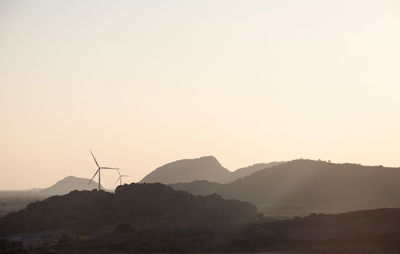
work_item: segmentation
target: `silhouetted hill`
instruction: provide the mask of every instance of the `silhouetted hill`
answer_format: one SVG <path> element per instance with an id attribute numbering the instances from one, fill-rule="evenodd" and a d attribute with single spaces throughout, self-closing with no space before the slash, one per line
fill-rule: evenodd
<path id="1" fill-rule="evenodd" d="M 225 184 L 218 183 L 206 181 L 204 180 L 196 180 L 196 181 L 185 183 L 170 184 L 169 186 L 170 186 L 176 190 L 179 190 L 186 191 L 193 194 L 198 195 L 209 195 L 215 193 L 219 193 L 224 188 Z"/>
<path id="2" fill-rule="evenodd" d="M 66 194 L 74 190 L 90 190 L 98 188 L 98 183 L 94 181 L 93 181 L 89 184 L 90 179 L 83 178 L 79 178 L 74 176 L 68 176 L 49 187 L 41 190 L 37 192 L 39 194 L 45 196 L 61 195 Z"/>
<path id="3" fill-rule="evenodd" d="M 256 218 L 256 207 L 250 203 L 233 200 L 225 200 L 215 194 L 207 196 L 195 196 L 186 192 L 174 190 L 170 187 L 158 183 L 156 184 L 134 184 L 119 186 L 114 194 L 102 191 L 74 191 L 64 196 L 54 196 L 44 200 L 29 204 L 26 209 L 9 214 L 0 220 L 0 230 L 4 233 L 35 231 L 77 226 L 82 227 L 112 225 L 123 222 L 147 224 L 152 226 L 170 224 L 186 225 L 191 224 L 219 224 L 240 223 L 252 221 Z"/>
<path id="4" fill-rule="evenodd" d="M 230 171 L 223 167 L 214 156 L 207 156 L 195 159 L 185 159 L 172 162 L 158 168 L 149 174 L 140 181 L 142 183 L 151 183 L 158 182 L 166 184 L 173 183 L 186 182 L 190 182 L 196 180 L 207 180 L 215 182 L 221 182 L 225 180 L 229 175 Z"/>
<path id="5" fill-rule="evenodd" d="M 222 166 L 216 158 L 212 156 L 207 156 L 195 159 L 185 159 L 172 162 L 158 168 L 143 178 L 140 182 L 145 183 L 151 183 L 158 182 L 166 184 L 183 183 L 201 180 L 206 180 L 211 182 L 224 183 L 232 182 L 237 179 L 251 174 L 259 170 L 271 167 L 283 163 L 283 162 L 260 163 L 247 167 L 236 170 L 232 172 Z"/>
<path id="6" fill-rule="evenodd" d="M 388 207 L 400 207 L 400 200 L 397 195 L 400 191 L 400 169 L 377 166 L 363 166 L 355 164 L 337 164 L 320 161 L 304 160 L 296 160 L 258 171 L 248 176 L 227 184 L 216 184 L 201 182 L 184 183 L 170 185 L 176 189 L 204 195 L 216 192 L 224 197 L 247 201 L 258 205 L 266 214 L 307 214 L 314 211 L 327 212 L 342 212 L 354 210 L 369 209 Z"/>

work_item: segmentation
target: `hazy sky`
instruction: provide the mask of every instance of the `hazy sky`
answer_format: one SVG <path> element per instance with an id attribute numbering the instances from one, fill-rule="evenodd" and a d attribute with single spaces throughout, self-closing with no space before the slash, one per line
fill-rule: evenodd
<path id="1" fill-rule="evenodd" d="M 45 187 L 68 175 L 91 177 L 96 169 L 88 149 L 93 149 L 99 161 L 106 166 L 118 166 L 136 182 L 156 167 L 177 159 L 214 155 L 230 170 L 256 163 L 304 158 L 331 160 L 335 162 L 354 162 L 371 165 L 400 166 L 400 2 L 396 0 L 311 0 L 239 1 L 227 0 L 167 1 L 163 0 L 123 1 L 8 1 L 0 0 L 0 189 Z M 112 187 L 116 176 L 109 173 L 103 177 L 105 186 Z"/>

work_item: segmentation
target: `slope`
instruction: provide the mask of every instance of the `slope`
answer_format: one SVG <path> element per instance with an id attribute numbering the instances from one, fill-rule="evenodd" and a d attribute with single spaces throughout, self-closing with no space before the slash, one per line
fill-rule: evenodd
<path id="1" fill-rule="evenodd" d="M 224 197 L 252 202 L 268 214 L 304 214 L 315 211 L 326 212 L 343 212 L 353 210 L 369 209 L 387 207 L 400 207 L 400 200 L 397 195 L 400 191 L 400 168 L 387 168 L 380 166 L 363 166 L 356 164 L 337 164 L 320 161 L 306 160 L 296 160 L 284 164 L 261 170 L 253 174 L 230 183 L 217 185 L 203 182 L 197 182 L 171 185 L 174 188 L 200 194 L 218 193 Z"/>

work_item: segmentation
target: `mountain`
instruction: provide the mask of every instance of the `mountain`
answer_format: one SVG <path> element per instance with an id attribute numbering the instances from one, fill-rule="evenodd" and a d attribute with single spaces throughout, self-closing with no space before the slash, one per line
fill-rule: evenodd
<path id="1" fill-rule="evenodd" d="M 54 196 L 44 200 L 29 204 L 26 208 L 15 213 L 11 213 L 0 219 L 0 230 L 4 235 L 16 232 L 31 232 L 72 227 L 92 227 L 116 225 L 120 223 L 146 224 L 151 226 L 164 225 L 214 224 L 213 225 L 250 222 L 255 220 L 257 211 L 255 206 L 247 202 L 232 200 L 225 200 L 215 194 L 207 196 L 195 196 L 186 192 L 173 190 L 171 187 L 160 184 L 133 184 L 116 187 L 115 194 L 102 191 L 73 191 L 68 194 L 60 196 Z"/>
<path id="2" fill-rule="evenodd" d="M 74 176 L 68 176 L 49 187 L 39 191 L 37 193 L 43 196 L 47 196 L 60 195 L 66 194 L 74 190 L 90 190 L 98 188 L 98 184 L 94 181 L 93 181 L 89 184 L 90 179 L 83 178 L 79 178 Z"/>
<path id="3" fill-rule="evenodd" d="M 400 207 L 400 200 L 398 196 L 400 192 L 400 168 L 388 168 L 380 166 L 364 166 L 356 164 L 335 164 L 322 161 L 304 160 L 296 160 L 258 171 L 250 175 L 227 184 L 218 184 L 200 181 L 170 185 L 175 189 L 187 191 L 196 194 L 206 195 L 214 192 L 226 198 L 232 198 L 250 202 L 255 204 L 266 214 L 304 215 L 314 211 L 330 213 L 345 212 L 345 211 L 391 207 L 396 208 Z"/>
<path id="4" fill-rule="evenodd" d="M 194 159 L 185 159 L 172 162 L 158 168 L 143 178 L 140 182 L 143 183 L 153 183 L 158 182 L 166 184 L 175 183 L 186 182 L 190 182 L 196 180 L 206 180 L 216 182 L 221 182 L 225 180 L 229 175 L 230 171 L 223 167 L 214 156 L 206 156 Z"/>
<path id="5" fill-rule="evenodd" d="M 232 182 L 238 179 L 252 174 L 260 170 L 268 168 L 285 163 L 286 162 L 271 162 L 269 163 L 260 163 L 249 166 L 248 167 L 240 168 L 232 172 L 231 173 L 228 177 L 228 178 L 224 180 L 224 183 L 227 183 Z"/>
<path id="6" fill-rule="evenodd" d="M 158 168 L 143 178 L 140 182 L 143 183 L 153 183 L 158 182 L 166 184 L 183 183 L 201 180 L 206 180 L 211 182 L 224 183 L 232 182 L 237 179 L 251 174 L 259 170 L 267 168 L 284 163 L 285 162 L 258 163 L 254 165 L 236 170 L 232 172 L 222 166 L 216 158 L 212 156 L 206 156 L 194 159 L 185 159 L 172 162 Z"/>

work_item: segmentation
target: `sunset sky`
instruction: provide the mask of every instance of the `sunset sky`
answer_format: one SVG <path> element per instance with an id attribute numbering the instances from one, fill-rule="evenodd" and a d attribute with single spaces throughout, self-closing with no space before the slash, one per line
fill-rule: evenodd
<path id="1" fill-rule="evenodd" d="M 128 181 L 137 181 L 159 166 L 178 159 L 214 155 L 229 171 L 256 163 L 306 158 L 400 167 L 400 2 L 396 0 L 287 0 L 251 1 L 217 0 L 69 1 L 0 1 L 0 189 L 24 189 L 49 186 L 67 175 L 91 178 L 96 168 L 88 150 L 92 149 L 101 165 L 121 167 L 124 173 L 132 176 Z M 105 187 L 112 188 L 117 176 L 105 173 L 103 178 Z"/>

